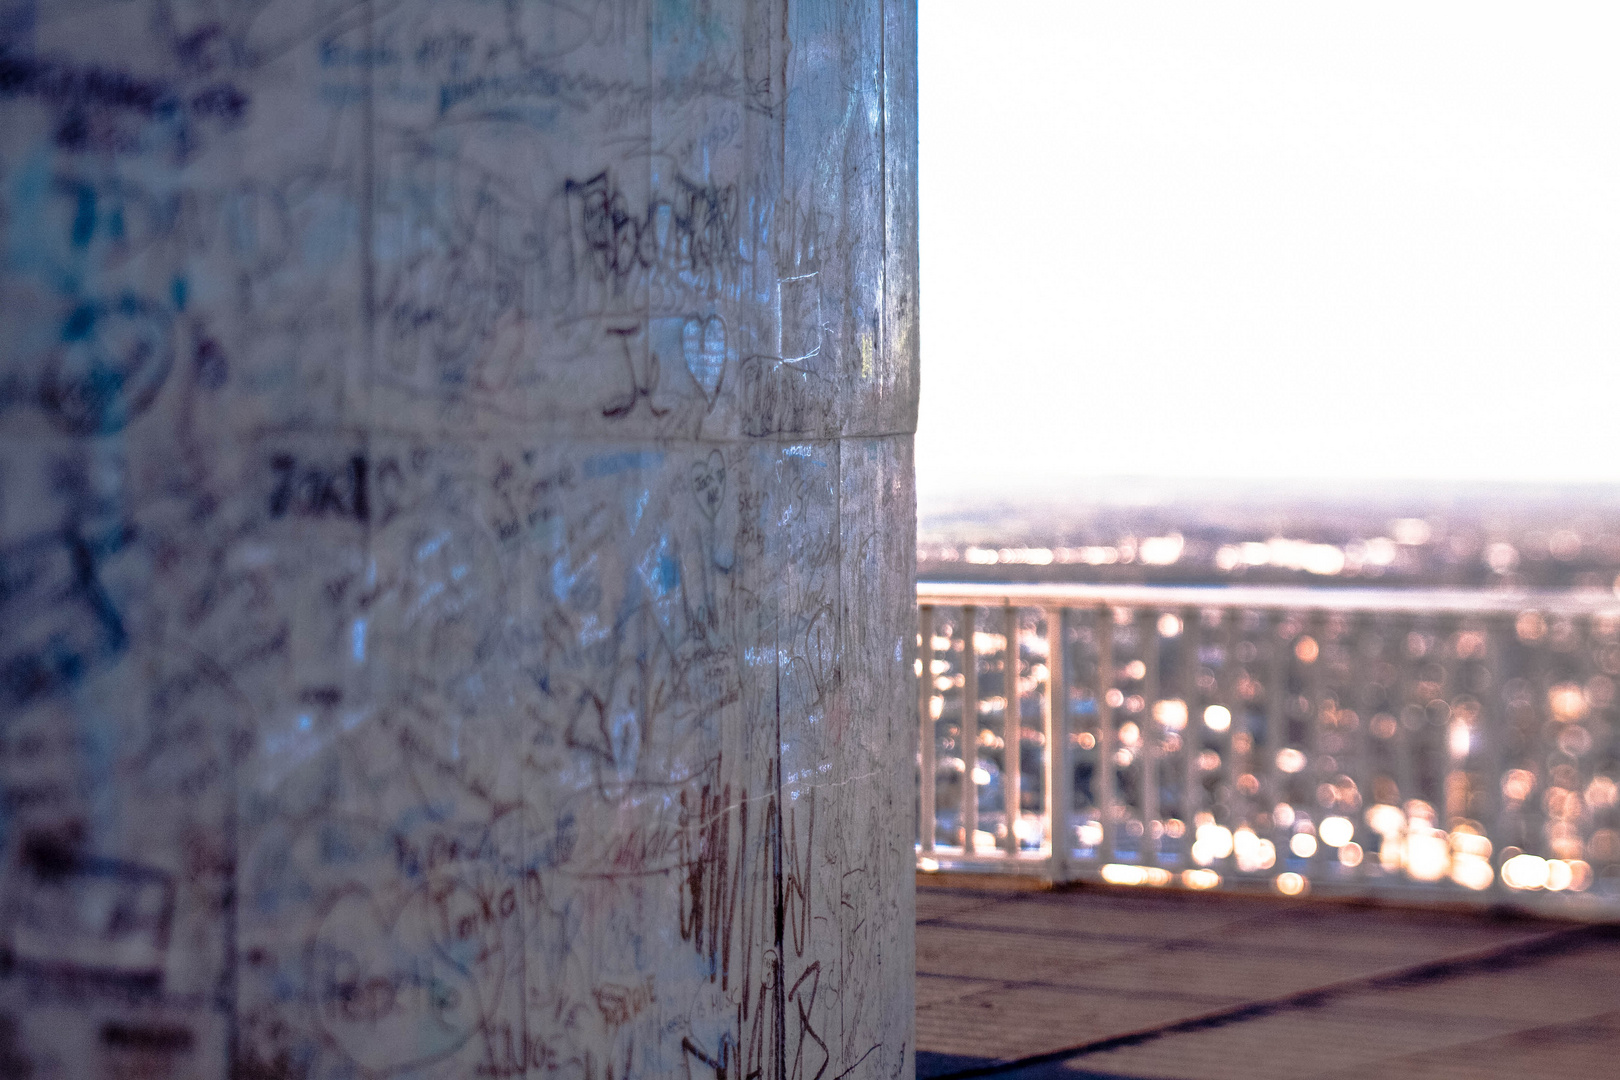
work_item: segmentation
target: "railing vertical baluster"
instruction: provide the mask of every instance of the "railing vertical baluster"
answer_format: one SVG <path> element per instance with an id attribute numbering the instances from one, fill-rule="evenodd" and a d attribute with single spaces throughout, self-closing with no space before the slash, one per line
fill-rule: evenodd
<path id="1" fill-rule="evenodd" d="M 1396 622 L 1396 644 L 1399 673 L 1397 679 L 1396 697 L 1391 706 L 1396 723 L 1396 730 L 1391 743 L 1395 753 L 1395 780 L 1398 790 L 1398 804 L 1403 807 L 1418 796 L 1413 742 L 1415 737 L 1414 727 L 1408 722 L 1408 708 L 1412 703 L 1415 682 L 1409 636 L 1416 631 L 1415 620 L 1403 619 Z"/>
<path id="2" fill-rule="evenodd" d="M 1197 759 L 1202 749 L 1202 734 L 1199 704 L 1201 700 L 1198 683 L 1200 668 L 1199 650 L 1202 630 L 1202 611 L 1196 607 L 1182 610 L 1181 692 L 1186 709 L 1186 719 L 1182 731 L 1183 772 L 1181 782 L 1182 797 L 1179 813 L 1184 829 L 1181 847 L 1184 865 L 1191 866 L 1190 853 L 1195 833 L 1195 822 L 1202 805 Z"/>
<path id="3" fill-rule="evenodd" d="M 963 854 L 974 854 L 977 827 L 978 795 L 976 782 L 979 705 L 977 659 L 975 640 L 976 608 L 970 605 L 962 607 L 963 657 L 963 674 L 962 715 L 959 734 L 964 768 L 962 784 L 961 822 Z"/>
<path id="4" fill-rule="evenodd" d="M 1430 731 L 1429 736 L 1432 759 L 1441 763 L 1439 780 L 1441 788 L 1437 809 L 1442 815 L 1438 823 L 1439 827 L 1449 831 L 1457 820 L 1467 818 L 1467 753 L 1460 756 L 1453 754 L 1450 735 L 1451 722 L 1448 710 L 1447 721 L 1436 731 Z M 1437 631 L 1437 648 L 1443 672 L 1441 699 L 1448 702 L 1456 700 L 1462 679 L 1461 663 L 1452 647 L 1462 630 L 1461 620 L 1448 618 L 1440 621 Z M 1453 783 L 1454 776 L 1460 779 L 1461 783 Z"/>
<path id="5" fill-rule="evenodd" d="M 1139 860 L 1149 866 L 1158 864 L 1158 838 L 1154 834 L 1155 826 L 1162 830 L 1159 802 L 1159 767 L 1162 732 L 1157 718 L 1160 686 L 1161 642 L 1157 625 L 1158 611 L 1148 608 L 1137 610 L 1136 619 L 1142 659 L 1145 669 L 1141 684 L 1141 694 L 1144 704 L 1140 726 L 1142 785 L 1142 820 L 1143 832 L 1138 850 Z"/>
<path id="6" fill-rule="evenodd" d="M 1485 804 L 1482 820 L 1492 844 L 1491 859 L 1494 871 L 1491 892 L 1499 897 L 1508 891 L 1501 878 L 1501 848 L 1507 825 L 1503 787 L 1508 741 L 1509 721 L 1503 689 L 1508 677 L 1505 668 L 1505 647 L 1509 636 L 1515 633 L 1512 616 L 1490 616 L 1484 623 L 1488 683 L 1481 695 L 1481 709 L 1477 736 L 1479 740 L 1478 758 L 1483 775 Z"/>
<path id="7" fill-rule="evenodd" d="M 1268 613 L 1265 635 L 1268 643 L 1267 668 L 1265 679 L 1266 703 L 1264 731 L 1255 738 L 1251 766 L 1258 783 L 1257 795 L 1261 813 L 1269 818 L 1279 800 L 1274 777 L 1276 755 L 1283 746 L 1286 729 L 1286 677 L 1289 649 L 1282 633 L 1285 616 L 1284 612 L 1275 610 Z M 1272 835 L 1277 835 L 1273 822 Z"/>
<path id="8" fill-rule="evenodd" d="M 1557 664 L 1548 647 L 1554 622 L 1544 610 L 1532 609 L 1530 614 L 1541 620 L 1541 631 L 1523 640 L 1527 650 L 1525 675 L 1532 687 L 1531 699 L 1538 719 L 1527 745 L 1516 748 L 1514 768 L 1534 767 L 1531 762 L 1544 762 L 1556 743 L 1548 735 L 1562 725 L 1554 721 L 1550 706 L 1550 694 L 1556 679 Z M 1522 833 L 1528 854 L 1546 855 L 1546 795 L 1551 783 L 1550 777 L 1542 773 L 1530 795 L 1521 806 Z"/>
<path id="9" fill-rule="evenodd" d="M 1356 786 L 1358 802 L 1349 808 L 1347 816 L 1356 825 L 1353 838 L 1366 836 L 1366 810 L 1373 802 L 1372 717 L 1378 712 L 1371 670 L 1377 661 L 1370 648 L 1376 634 L 1376 624 L 1373 616 L 1359 615 L 1352 620 L 1350 646 L 1352 651 L 1350 704 L 1357 714 L 1357 725 L 1351 736 L 1353 743 L 1352 767 L 1346 771 Z M 1353 871 L 1358 880 L 1367 876 L 1366 853 Z"/>
<path id="10" fill-rule="evenodd" d="M 1316 645 L 1316 654 L 1307 668 L 1307 697 L 1308 705 L 1306 745 L 1307 760 L 1306 783 L 1313 825 L 1319 825 L 1322 817 L 1316 796 L 1317 784 L 1330 780 L 1331 776 L 1322 770 L 1320 760 L 1324 753 L 1322 714 L 1325 696 L 1326 667 L 1328 663 L 1327 648 L 1327 620 L 1323 612 L 1313 612 L 1307 621 L 1308 632 Z M 1319 829 L 1316 834 L 1318 838 L 1317 846 L 1308 863 L 1311 877 L 1316 878 L 1325 853 L 1325 845 L 1320 844 Z"/>
<path id="11" fill-rule="evenodd" d="M 1065 608 L 1047 608 L 1048 644 L 1048 691 L 1045 702 L 1044 728 L 1046 743 L 1044 789 L 1046 797 L 1047 833 L 1050 843 L 1050 872 L 1054 881 L 1061 882 L 1067 879 L 1071 852 L 1070 819 L 1073 804 L 1072 785 L 1073 781 L 1066 668 Z"/>
<path id="12" fill-rule="evenodd" d="M 1228 723 L 1225 729 L 1216 733 L 1216 745 L 1221 764 L 1217 792 L 1217 804 L 1224 800 L 1228 807 L 1227 821 L 1217 822 L 1230 828 L 1240 822 L 1232 818 L 1241 801 L 1236 785 L 1241 773 L 1235 760 L 1233 742 L 1243 712 L 1239 706 L 1237 688 L 1238 661 L 1237 654 L 1242 639 L 1244 611 L 1236 606 L 1222 609 L 1222 659 L 1217 681 L 1216 701 L 1228 711 Z"/>
<path id="13" fill-rule="evenodd" d="M 1020 653 L 1018 643 L 1019 609 L 1009 605 L 1004 610 L 1005 651 L 1004 656 L 1004 744 L 1002 778 L 1007 835 L 1004 840 L 1006 851 L 1015 858 L 1021 849 L 1017 829 L 1021 815 L 1021 713 L 1019 693 Z"/>
<path id="14" fill-rule="evenodd" d="M 1111 861 L 1115 854 L 1117 808 L 1116 783 L 1116 741 L 1112 706 L 1108 697 L 1114 681 L 1113 630 L 1113 608 L 1102 605 L 1095 612 L 1095 628 L 1097 637 L 1098 669 L 1096 684 L 1096 713 L 1098 720 L 1097 753 L 1093 783 L 1103 834 L 1099 851 L 1099 860 Z"/>
<path id="15" fill-rule="evenodd" d="M 919 647 L 917 652 L 920 668 L 918 702 L 919 736 L 919 839 L 921 852 L 930 855 L 934 852 L 936 825 L 936 739 L 932 705 L 934 689 L 933 652 L 934 610 L 931 605 L 921 605 L 919 609 Z"/>

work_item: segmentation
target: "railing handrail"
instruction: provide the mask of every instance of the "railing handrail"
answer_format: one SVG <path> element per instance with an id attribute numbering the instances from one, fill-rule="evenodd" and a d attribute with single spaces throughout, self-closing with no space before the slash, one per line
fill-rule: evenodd
<path id="1" fill-rule="evenodd" d="M 1620 596 L 1604 589 L 1515 591 L 1458 588 L 1426 589 L 1372 588 L 1304 585 L 1298 586 L 964 582 L 919 581 L 916 587 L 917 603 L 938 606 L 1001 606 L 1091 608 L 1111 607 L 1289 609 L 1297 611 L 1515 615 L 1528 611 L 1564 615 L 1620 617 Z"/>

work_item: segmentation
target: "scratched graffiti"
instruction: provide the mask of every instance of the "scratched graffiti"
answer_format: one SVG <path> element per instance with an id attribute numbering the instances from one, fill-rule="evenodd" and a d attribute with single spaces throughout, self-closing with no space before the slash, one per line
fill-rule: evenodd
<path id="1" fill-rule="evenodd" d="M 911 1074 L 911 432 L 915 405 L 914 5 L 898 0 L 841 5 L 443 0 L 0 2 L 0 1074 L 35 1077 L 232 1077 L 252 1080 L 513 1077 L 841 1080 Z"/>

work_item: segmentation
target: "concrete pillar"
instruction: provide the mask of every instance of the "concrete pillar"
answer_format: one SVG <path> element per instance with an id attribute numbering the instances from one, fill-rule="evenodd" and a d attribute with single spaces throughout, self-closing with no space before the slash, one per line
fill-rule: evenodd
<path id="1" fill-rule="evenodd" d="M 3 1076 L 272 1078 L 641 1077 L 820 1080 L 912 1073 L 913 507 L 911 448 L 916 392 L 914 4 L 909 0 L 544 3 L 540 0 L 0 0 L 0 1058 Z"/>

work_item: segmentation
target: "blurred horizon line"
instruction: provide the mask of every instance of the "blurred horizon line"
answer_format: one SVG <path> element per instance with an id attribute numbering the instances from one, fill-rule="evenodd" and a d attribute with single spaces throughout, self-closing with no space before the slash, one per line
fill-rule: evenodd
<path id="1" fill-rule="evenodd" d="M 1595 500 L 1620 504 L 1620 481 L 1547 481 L 1507 479 L 1404 478 L 1267 478 L 1140 475 L 1121 474 L 1060 480 L 1035 477 L 996 484 L 972 483 L 918 492 L 919 514 L 949 513 L 961 509 L 982 509 L 997 502 L 1022 507 L 1053 505 L 1151 506 L 1188 501 L 1273 502 L 1282 498 L 1297 503 L 1345 503 L 1418 499 L 1470 502 L 1500 499 L 1519 502 Z"/>

